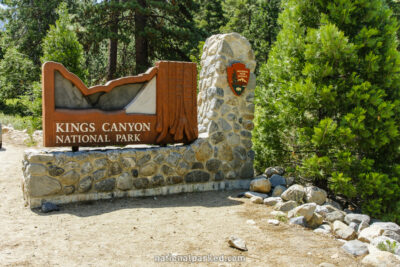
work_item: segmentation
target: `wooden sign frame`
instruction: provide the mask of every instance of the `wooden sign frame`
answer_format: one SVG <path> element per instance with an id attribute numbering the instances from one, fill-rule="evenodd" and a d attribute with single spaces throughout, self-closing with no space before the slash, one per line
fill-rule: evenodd
<path id="1" fill-rule="evenodd" d="M 190 143 L 198 138 L 197 121 L 197 70 L 196 63 L 164 61 L 159 61 L 145 73 L 137 76 L 126 77 L 110 81 L 105 84 L 89 88 L 74 74 L 68 71 L 62 64 L 54 62 L 45 62 L 42 67 L 42 93 L 44 146 L 48 147 L 63 146 L 105 146 L 112 145 Z M 112 111 L 105 111 L 97 109 L 67 109 L 55 107 L 55 74 L 56 70 L 69 81 L 85 96 L 100 92 L 108 93 L 118 86 L 139 83 L 145 83 L 156 77 L 156 114 L 127 114 L 124 110 Z"/>

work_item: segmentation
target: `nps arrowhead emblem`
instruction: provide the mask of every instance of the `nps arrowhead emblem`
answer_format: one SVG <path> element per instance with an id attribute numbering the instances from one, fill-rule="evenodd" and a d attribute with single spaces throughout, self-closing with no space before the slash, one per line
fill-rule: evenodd
<path id="1" fill-rule="evenodd" d="M 228 82 L 230 87 L 235 95 L 240 96 L 244 91 L 248 83 L 250 75 L 250 70 L 242 63 L 235 63 L 228 67 L 227 70 Z"/>

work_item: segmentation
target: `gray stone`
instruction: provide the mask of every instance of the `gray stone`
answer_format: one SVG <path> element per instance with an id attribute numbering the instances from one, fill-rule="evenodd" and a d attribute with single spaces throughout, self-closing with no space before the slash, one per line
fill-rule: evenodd
<path id="1" fill-rule="evenodd" d="M 113 190 L 115 186 L 115 183 L 116 179 L 114 178 L 109 178 L 111 179 L 106 179 L 95 183 L 94 187 L 96 191 L 101 192 L 108 192 Z"/>
<path id="2" fill-rule="evenodd" d="M 252 141 L 248 139 L 245 139 L 241 140 L 242 145 L 247 149 L 251 149 L 252 147 Z M 239 135 L 238 137 L 240 138 Z"/>
<path id="3" fill-rule="evenodd" d="M 161 168 L 161 169 L 163 173 L 163 174 L 167 175 L 170 175 L 174 173 L 174 170 L 170 167 L 166 165 L 163 165 Z"/>
<path id="4" fill-rule="evenodd" d="M 318 267 L 336 267 L 336 265 L 330 263 L 324 262 L 320 264 L 319 263 Z"/>
<path id="5" fill-rule="evenodd" d="M 247 157 L 252 160 L 256 159 L 255 158 L 255 152 L 253 150 L 249 150 L 247 154 Z"/>
<path id="6" fill-rule="evenodd" d="M 133 178 L 131 174 L 127 172 L 124 172 L 118 177 L 116 182 L 117 184 L 117 188 L 121 190 L 128 190 L 132 188 L 133 184 Z"/>
<path id="7" fill-rule="evenodd" d="M 309 221 L 312 217 L 316 208 L 316 204 L 314 203 L 308 203 L 297 207 L 289 211 L 288 216 L 290 218 L 298 216 L 302 216 L 307 220 L 305 221 Z"/>
<path id="8" fill-rule="evenodd" d="M 206 172 L 198 170 L 194 170 L 185 175 L 185 181 L 188 183 L 193 183 L 206 182 L 210 180 L 210 174 Z"/>
<path id="9" fill-rule="evenodd" d="M 139 167 L 150 161 L 151 157 L 149 154 L 146 154 L 143 156 L 139 159 L 138 158 L 137 164 Z"/>
<path id="10" fill-rule="evenodd" d="M 317 205 L 315 212 L 323 216 L 323 217 L 327 216 L 325 215 L 330 212 L 328 208 L 324 206 Z"/>
<path id="11" fill-rule="evenodd" d="M 389 230 L 395 232 L 396 234 L 400 234 L 400 226 L 393 222 L 375 222 L 370 226 L 375 226 L 381 228 L 386 231 L 387 230 Z"/>
<path id="12" fill-rule="evenodd" d="M 84 193 L 90 190 L 92 185 L 92 177 L 90 176 L 88 176 L 80 180 L 79 184 L 78 182 L 77 191 L 80 193 Z"/>
<path id="13" fill-rule="evenodd" d="M 367 254 L 368 254 L 368 248 L 367 244 L 364 243 L 359 241 L 360 240 L 350 240 L 352 241 L 347 241 L 341 248 L 348 253 L 353 255 L 356 256 L 361 256 Z"/>
<path id="14" fill-rule="evenodd" d="M 234 179 L 238 178 L 238 176 L 237 172 L 233 171 L 229 171 L 227 174 L 226 178 L 229 179 Z"/>
<path id="15" fill-rule="evenodd" d="M 247 154 L 246 149 L 240 146 L 236 146 L 235 148 L 234 146 L 233 152 L 234 158 L 239 159 L 243 161 L 246 160 L 247 156 Z"/>
<path id="16" fill-rule="evenodd" d="M 317 226 L 319 227 L 315 229 L 314 232 L 317 233 L 326 234 L 330 234 L 331 230 L 331 229 L 330 225 L 326 224 L 321 224 L 323 225 Z"/>
<path id="17" fill-rule="evenodd" d="M 155 174 L 157 170 L 157 165 L 154 163 L 149 163 L 141 167 L 139 172 L 141 176 L 151 176 Z"/>
<path id="18" fill-rule="evenodd" d="M 209 89 L 208 87 L 207 93 L 208 97 L 212 98 L 216 96 L 219 97 L 223 97 L 224 95 L 224 90 L 220 88 L 216 87 L 210 87 Z"/>
<path id="19" fill-rule="evenodd" d="M 338 210 L 336 211 L 330 212 L 325 215 L 325 219 L 327 222 L 342 221 L 343 223 L 344 219 L 344 215 L 345 216 L 344 212 Z"/>
<path id="20" fill-rule="evenodd" d="M 57 193 L 61 190 L 61 185 L 59 181 L 53 178 L 46 176 L 32 176 L 28 178 L 28 183 L 27 192 L 28 190 L 30 196 L 34 197 L 38 197 L 56 194 Z"/>
<path id="21" fill-rule="evenodd" d="M 245 162 L 240 170 L 240 177 L 243 179 L 248 179 L 253 177 L 254 175 L 254 170 L 252 162 Z"/>
<path id="22" fill-rule="evenodd" d="M 365 266 L 372 267 L 385 267 L 400 266 L 400 261 L 398 257 L 391 253 L 386 251 L 381 251 L 376 249 L 372 252 L 370 249 L 370 253 L 362 259 L 361 263 Z"/>
<path id="23" fill-rule="evenodd" d="M 192 165 L 191 169 L 204 169 L 204 167 L 203 163 L 199 162 L 194 162 Z"/>
<path id="24" fill-rule="evenodd" d="M 352 213 L 351 214 L 347 214 L 344 219 L 344 221 L 348 224 L 352 223 L 350 222 L 355 222 L 357 224 L 361 224 L 359 223 L 364 222 L 368 224 L 370 221 L 370 217 L 368 215 Z"/>
<path id="25" fill-rule="evenodd" d="M 80 176 L 76 171 L 72 170 L 64 174 L 59 178 L 62 184 L 67 185 L 72 185 L 76 183 L 79 180 Z"/>
<path id="26" fill-rule="evenodd" d="M 264 172 L 267 177 L 270 177 L 275 174 L 282 176 L 284 173 L 284 169 L 282 167 L 278 167 L 278 166 L 276 167 L 270 167 L 266 168 L 265 172 Z"/>
<path id="27" fill-rule="evenodd" d="M 103 158 L 102 159 L 98 159 L 94 161 L 94 165 L 96 169 L 104 168 L 108 166 L 109 161 L 107 159 Z"/>
<path id="28" fill-rule="evenodd" d="M 356 232 L 352 228 L 348 226 L 344 223 L 340 221 L 335 221 L 333 224 L 333 231 L 336 237 L 341 238 L 339 239 L 350 240 L 355 239 L 357 235 L 356 236 Z"/>
<path id="29" fill-rule="evenodd" d="M 397 241 L 385 236 L 378 236 L 371 240 L 371 244 L 381 250 L 388 251 L 395 254 L 400 256 L 400 245 Z"/>
<path id="30" fill-rule="evenodd" d="M 137 179 L 133 179 L 133 183 L 135 187 L 135 188 L 140 189 L 144 189 L 149 187 L 149 180 L 146 178 L 135 178 Z"/>
<path id="31" fill-rule="evenodd" d="M 249 102 L 253 102 L 254 100 L 254 96 L 255 96 L 254 92 L 249 93 L 246 97 L 246 101 Z"/>
<path id="32" fill-rule="evenodd" d="M 326 205 L 330 205 L 334 207 L 339 210 L 343 210 L 342 209 L 341 205 L 337 202 L 333 200 L 327 198 L 325 203 L 324 206 Z"/>
<path id="33" fill-rule="evenodd" d="M 81 173 L 83 174 L 87 174 L 90 173 L 93 169 L 93 167 L 91 163 L 90 162 L 86 162 L 84 163 L 83 164 L 81 169 Z"/>
<path id="34" fill-rule="evenodd" d="M 227 116 L 227 120 L 230 121 L 236 121 L 237 117 L 235 114 L 231 113 L 230 112 Z"/>
<path id="35" fill-rule="evenodd" d="M 390 238 L 394 240 L 395 240 L 400 243 L 400 235 L 393 231 L 389 230 L 384 230 L 384 231 L 382 235 Z"/>
<path id="36" fill-rule="evenodd" d="M 176 168 L 177 173 L 180 175 L 184 175 L 190 168 L 189 169 L 189 164 L 184 161 L 180 162 Z"/>
<path id="37" fill-rule="evenodd" d="M 217 144 L 224 141 L 225 139 L 224 133 L 222 132 L 216 132 L 212 134 L 210 138 L 212 144 L 216 145 Z"/>
<path id="38" fill-rule="evenodd" d="M 385 230 L 375 225 L 371 225 L 371 226 L 364 229 L 359 233 L 358 238 L 360 241 L 369 243 L 375 238 L 382 235 L 384 231 Z"/>
<path id="39" fill-rule="evenodd" d="M 215 173 L 214 177 L 214 181 L 220 181 L 224 180 L 225 176 L 223 172 L 221 171 L 219 171 Z"/>
<path id="40" fill-rule="evenodd" d="M 151 185 L 152 187 L 156 187 L 163 186 L 165 184 L 164 177 L 161 175 L 157 175 L 151 178 Z"/>
<path id="41" fill-rule="evenodd" d="M 363 221 L 359 224 L 358 223 L 357 232 L 358 233 L 359 233 L 364 229 L 370 226 L 369 225 L 369 224 Z"/>
<path id="42" fill-rule="evenodd" d="M 224 119 L 223 118 L 219 118 L 218 123 L 218 124 L 221 128 L 223 131 L 227 132 L 232 130 L 232 126 Z"/>
<path id="43" fill-rule="evenodd" d="M 50 165 L 52 166 L 49 166 L 49 175 L 54 176 L 54 177 L 59 176 L 63 174 L 65 170 L 64 169 L 54 165 Z"/>
<path id="44" fill-rule="evenodd" d="M 275 187 L 279 185 L 286 186 L 286 182 L 285 178 L 279 175 L 275 174 L 273 174 L 270 179 L 270 180 L 272 187 Z"/>
<path id="45" fill-rule="evenodd" d="M 98 170 L 93 173 L 93 177 L 94 181 L 98 181 L 104 178 L 105 178 L 107 173 L 105 169 L 100 169 L 102 170 Z"/>
<path id="46" fill-rule="evenodd" d="M 34 176 L 39 176 L 46 175 L 46 173 L 47 171 L 45 166 L 41 164 L 32 163 L 28 165 L 27 169 L 27 173 Z"/>
<path id="47" fill-rule="evenodd" d="M 64 186 L 63 188 L 63 192 L 65 195 L 69 195 L 73 193 L 74 193 L 75 189 L 76 188 L 72 185 L 70 186 Z"/>
<path id="48" fill-rule="evenodd" d="M 280 197 L 282 194 L 287 188 L 283 186 L 279 185 L 275 187 L 272 193 L 272 197 Z"/>
<path id="49" fill-rule="evenodd" d="M 296 184 L 289 187 L 281 196 L 282 199 L 287 201 L 290 200 L 297 201 L 295 202 L 301 203 L 303 202 L 303 198 L 305 194 L 304 187 Z"/>
<path id="50" fill-rule="evenodd" d="M 271 188 L 271 183 L 264 177 L 260 176 L 255 179 L 253 179 L 250 183 L 250 190 L 255 192 L 266 193 L 270 192 Z"/>
<path id="51" fill-rule="evenodd" d="M 317 228 L 318 227 L 322 224 L 324 220 L 323 216 L 319 215 L 321 214 L 316 213 L 315 212 L 309 221 L 307 221 L 307 226 L 313 229 Z"/>
<path id="52" fill-rule="evenodd" d="M 216 98 L 213 98 L 210 103 L 210 109 L 215 110 L 215 111 L 219 110 L 224 101 L 224 100 Z"/>
<path id="53" fill-rule="evenodd" d="M 168 163 L 173 166 L 176 166 L 179 160 L 182 159 L 182 155 L 178 154 L 180 153 L 173 152 L 168 155 L 166 160 L 167 162 Z"/>
<path id="54" fill-rule="evenodd" d="M 217 123 L 212 120 L 209 124 L 208 127 L 208 131 L 210 134 L 219 130 L 219 127 Z"/>
<path id="55" fill-rule="evenodd" d="M 47 213 L 55 211 L 59 211 L 60 209 L 57 205 L 51 202 L 43 202 L 41 206 L 41 210 L 43 213 Z"/>
<path id="56" fill-rule="evenodd" d="M 250 201 L 255 204 L 263 204 L 263 198 L 258 196 L 254 196 L 250 198 Z"/>
<path id="57" fill-rule="evenodd" d="M 122 169 L 118 162 L 112 162 L 110 168 L 110 175 L 117 175 L 121 173 L 122 171 Z"/>
<path id="58" fill-rule="evenodd" d="M 276 204 L 274 209 L 280 211 L 287 212 L 297 207 L 297 205 L 298 205 L 296 201 L 289 201 L 285 202 L 279 202 Z"/>
<path id="59" fill-rule="evenodd" d="M 291 186 L 295 181 L 295 177 L 285 177 L 286 182 L 286 186 Z"/>
<path id="60" fill-rule="evenodd" d="M 158 154 L 154 157 L 153 161 L 158 164 L 162 164 L 164 162 L 165 158 L 163 154 Z M 194 151 L 193 154 L 194 156 Z"/>
<path id="61" fill-rule="evenodd" d="M 279 197 L 269 197 L 264 199 L 264 204 L 268 205 L 269 206 L 275 206 L 277 203 L 282 202 L 283 202 L 281 198 Z"/>
<path id="62" fill-rule="evenodd" d="M 196 160 L 194 151 L 192 150 L 194 149 L 188 148 L 183 154 L 183 158 L 186 162 L 191 163 L 195 161 Z"/>
<path id="63" fill-rule="evenodd" d="M 248 198 L 251 198 L 255 196 L 263 198 L 263 199 L 269 197 L 267 196 L 269 195 L 256 192 L 248 191 L 244 193 L 244 196 Z"/>
<path id="64" fill-rule="evenodd" d="M 242 130 L 240 133 L 241 136 L 245 138 L 249 138 L 249 140 L 252 136 L 251 132 L 246 130 Z"/>
<path id="65" fill-rule="evenodd" d="M 294 225 L 299 225 L 303 227 L 306 227 L 306 221 L 304 217 L 305 216 L 299 216 L 297 217 L 292 218 L 289 220 L 289 224 Z"/>
<path id="66" fill-rule="evenodd" d="M 220 160 L 216 159 L 211 159 L 206 162 L 206 167 L 208 171 L 216 173 L 220 167 L 222 163 Z"/>
<path id="67" fill-rule="evenodd" d="M 359 225 L 357 223 L 353 222 L 352 222 L 348 224 L 349 226 L 350 227 L 356 231 L 356 233 Z"/>
<path id="68" fill-rule="evenodd" d="M 223 104 L 220 111 L 221 115 L 223 116 L 231 110 L 231 107 L 225 104 Z"/>
<path id="69" fill-rule="evenodd" d="M 246 246 L 246 242 L 243 240 L 235 236 L 231 236 L 228 242 L 230 246 L 238 249 L 243 251 L 247 251 L 248 250 Z"/>
<path id="70" fill-rule="evenodd" d="M 173 184 L 178 184 L 183 182 L 183 177 L 181 176 L 170 176 L 168 177 L 167 178 L 167 183 L 172 185 Z"/>
<path id="71" fill-rule="evenodd" d="M 313 202 L 319 205 L 321 205 L 325 203 L 327 195 L 326 191 L 315 186 L 310 186 L 305 188 L 305 198 L 306 202 L 310 203 Z"/>

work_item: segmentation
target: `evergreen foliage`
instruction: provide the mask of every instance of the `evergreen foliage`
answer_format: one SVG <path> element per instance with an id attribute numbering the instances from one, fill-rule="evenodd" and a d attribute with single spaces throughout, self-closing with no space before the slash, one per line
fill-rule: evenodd
<path id="1" fill-rule="evenodd" d="M 299 176 L 346 197 L 350 201 L 360 204 L 364 212 L 374 216 L 382 216 L 400 222 L 400 202 L 398 198 L 400 191 L 400 138 L 399 133 L 400 113 L 400 55 L 397 49 L 396 32 L 398 28 L 397 21 L 391 15 L 392 13 L 383 0 L 361 0 L 357 1 L 337 0 L 288 0 L 283 2 L 284 11 L 279 15 L 279 23 L 282 28 L 270 53 L 268 61 L 261 69 L 260 84 L 256 91 L 257 98 L 256 119 L 253 142 L 256 153 L 256 166 L 260 171 L 262 167 L 285 163 L 288 168 L 296 171 Z"/>

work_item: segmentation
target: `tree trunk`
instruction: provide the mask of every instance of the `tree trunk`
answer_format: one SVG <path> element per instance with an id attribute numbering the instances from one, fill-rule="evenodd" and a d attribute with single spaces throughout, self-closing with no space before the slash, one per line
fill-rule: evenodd
<path id="1" fill-rule="evenodd" d="M 110 29 L 113 37 L 111 39 L 110 37 L 109 48 L 108 69 L 108 71 L 107 80 L 111 80 L 115 78 L 116 71 L 117 65 L 117 61 L 118 41 L 118 37 L 117 39 L 118 31 L 118 26 L 119 20 L 118 22 L 119 13 L 117 10 L 117 8 L 113 7 L 113 10 L 111 20 L 111 25 Z M 113 3 L 117 3 L 120 1 L 118 0 L 112 0 Z"/>
<path id="2" fill-rule="evenodd" d="M 136 70 L 136 74 L 144 73 L 149 66 L 148 57 L 148 41 L 144 31 L 147 23 L 147 15 L 143 14 L 143 10 L 137 9 L 135 11 L 135 40 Z M 146 0 L 138 0 L 138 3 L 141 5 L 142 9 L 146 8 Z"/>

